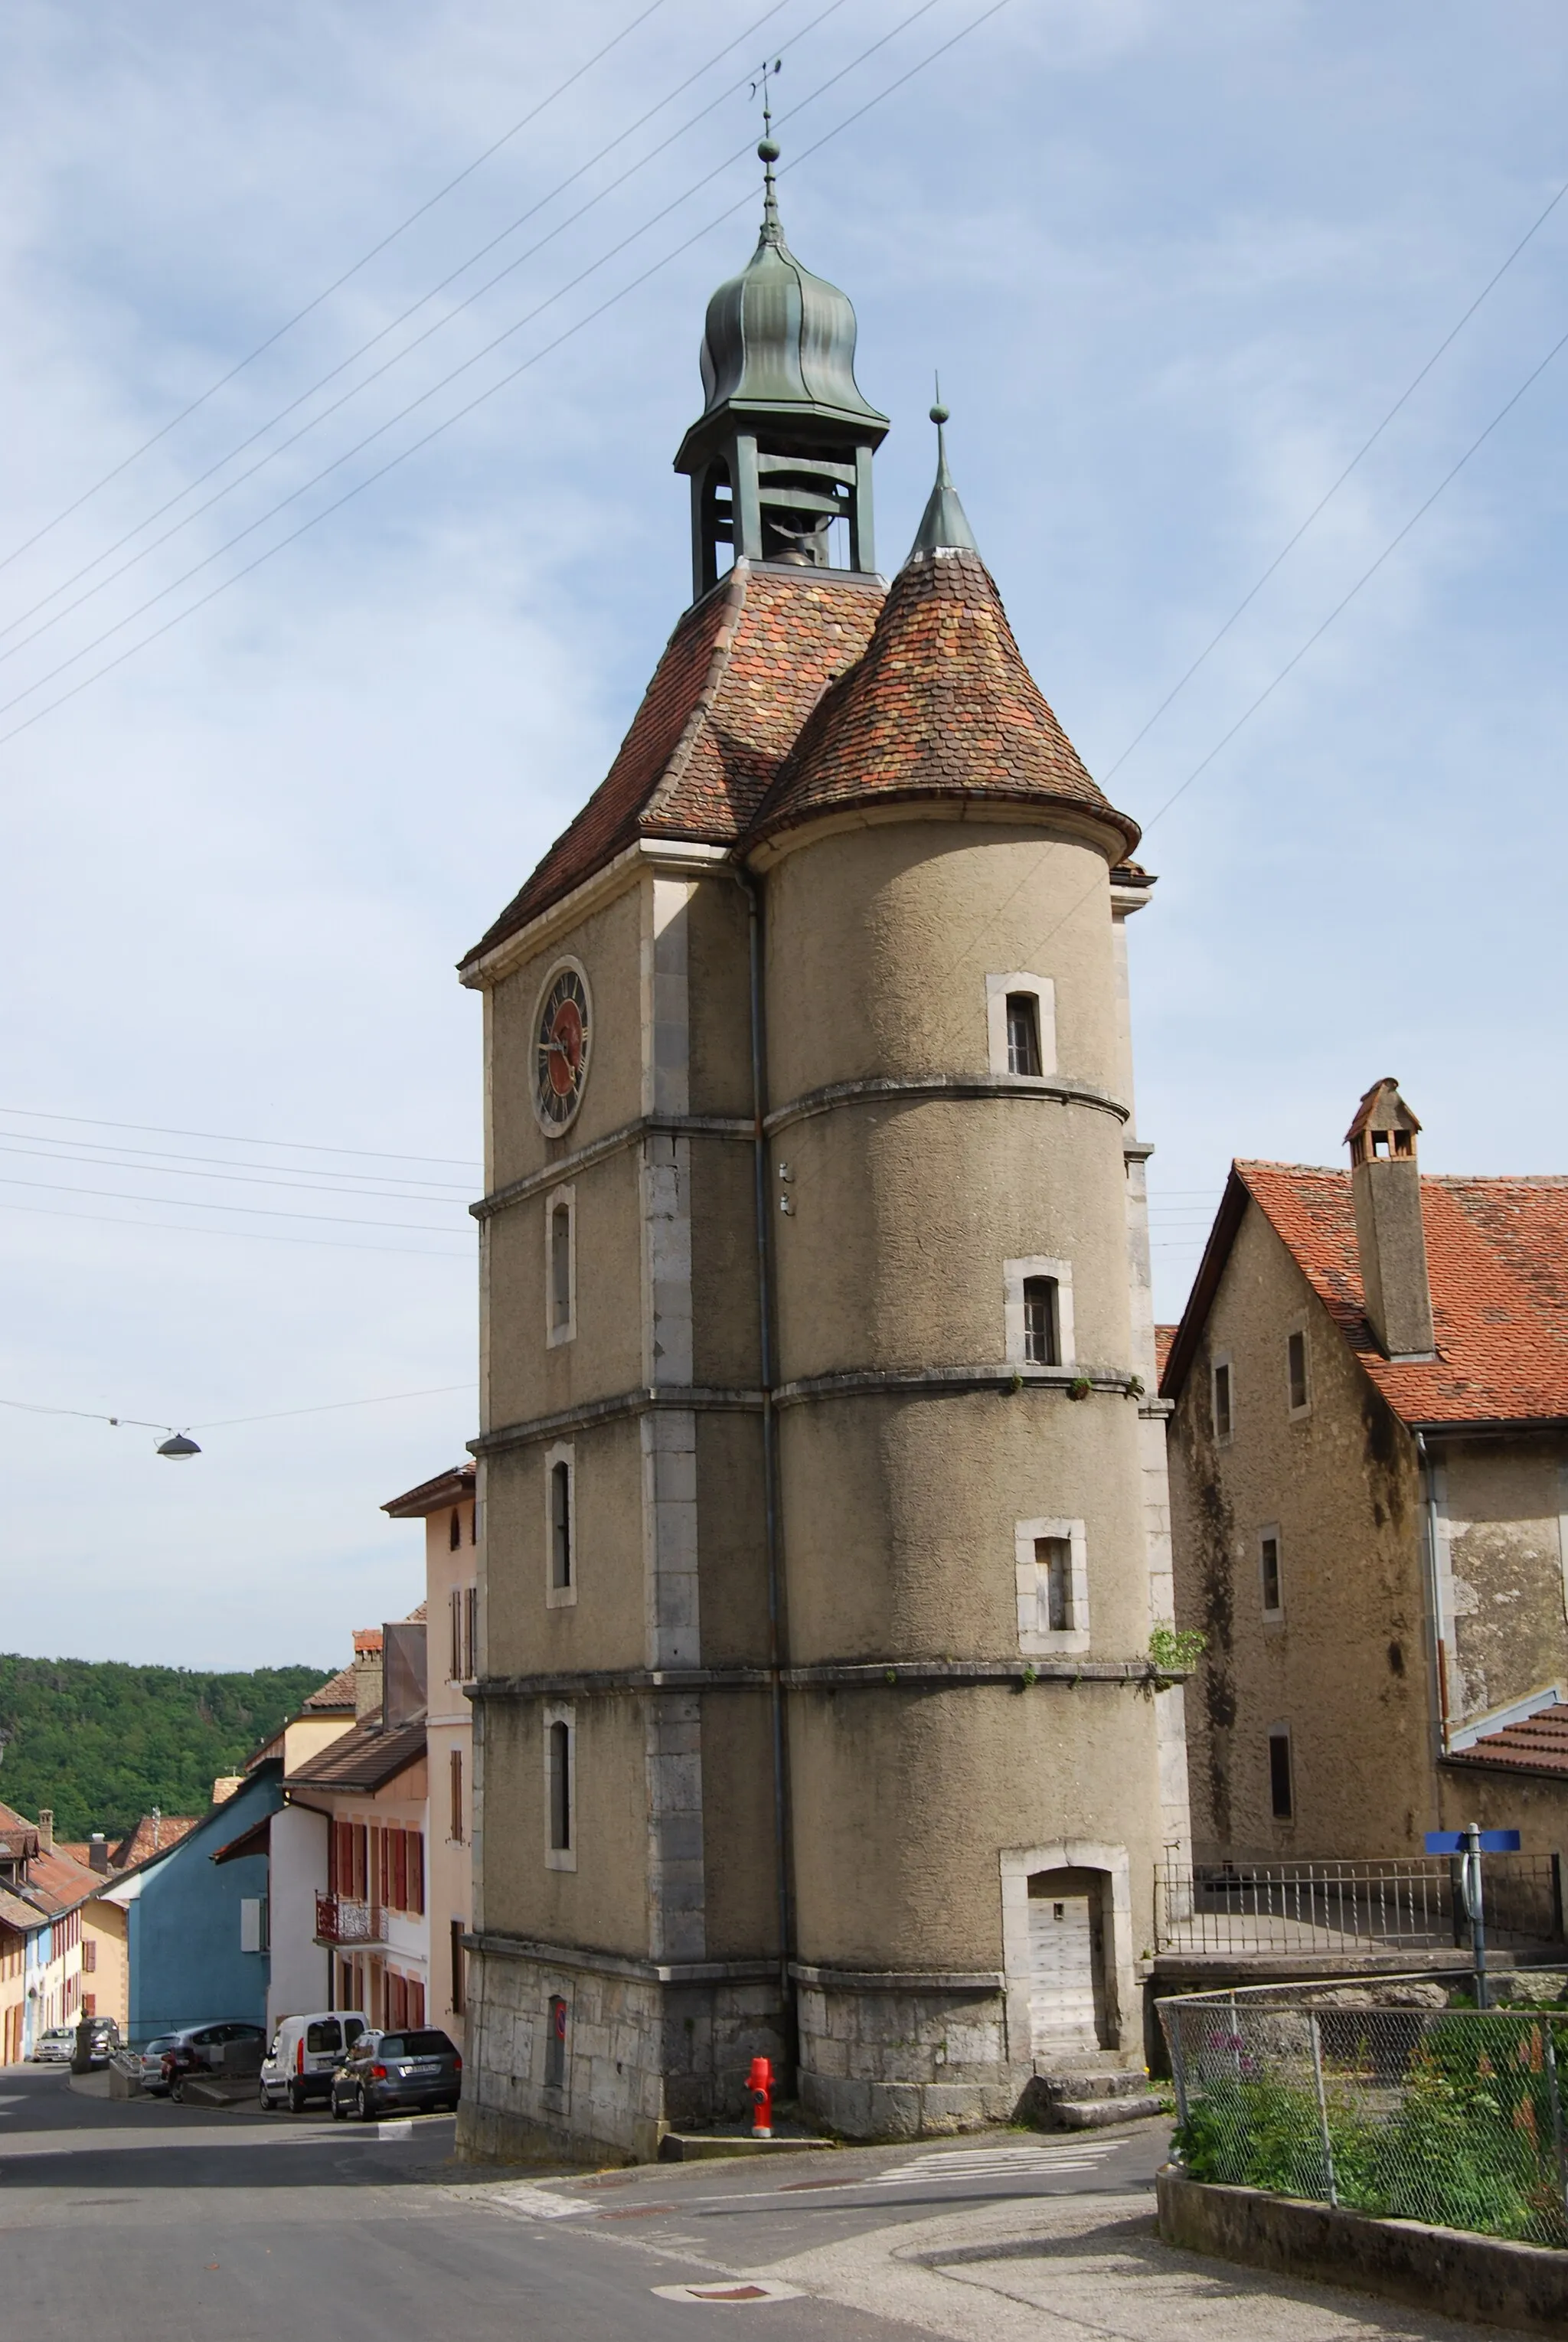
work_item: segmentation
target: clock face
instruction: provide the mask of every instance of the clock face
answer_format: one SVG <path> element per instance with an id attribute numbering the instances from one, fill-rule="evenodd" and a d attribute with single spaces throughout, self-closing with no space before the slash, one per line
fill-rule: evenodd
<path id="1" fill-rule="evenodd" d="M 548 983 L 539 1008 L 536 1031 L 535 1111 L 543 1127 L 551 1135 L 564 1129 L 579 1106 L 586 1076 L 590 1045 L 590 1008 L 586 984 L 581 970 L 570 963 L 558 970 Z"/>

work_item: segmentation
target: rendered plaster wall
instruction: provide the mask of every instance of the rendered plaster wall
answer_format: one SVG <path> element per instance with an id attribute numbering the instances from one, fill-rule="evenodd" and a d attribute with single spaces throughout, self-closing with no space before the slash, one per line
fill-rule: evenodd
<path id="1" fill-rule="evenodd" d="M 1249 1203 L 1172 1422 L 1170 1456 L 1178 1623 L 1206 1633 L 1210 1647 L 1186 1698 L 1193 1832 L 1199 1853 L 1348 1857 L 1420 1853 L 1423 1833 L 1437 1824 L 1419 1477 L 1412 1438 L 1383 1404 L 1263 1214 Z M 1279 1822 L 1271 1813 L 1268 1733 L 1282 1724 L 1290 1729 L 1296 1817 Z M 1295 1328 L 1307 1336 L 1311 1405 L 1297 1417 L 1289 1409 L 1287 1336 Z M 1259 1540 L 1264 1529 L 1279 1535 L 1283 1616 L 1264 1617 Z M 1214 1436 L 1210 1369 L 1220 1356 L 1231 1360 L 1233 1430 L 1228 1445 Z"/>
<path id="2" fill-rule="evenodd" d="M 588 1669 L 642 1667 L 646 1660 L 643 1536 L 643 1457 L 637 1416 L 624 1416 L 504 1451 L 488 1459 L 486 1505 L 487 1674 L 501 1677 Z M 549 1457 L 569 1444 L 574 1460 L 574 1604 L 548 1604 L 550 1516 Z"/>
<path id="3" fill-rule="evenodd" d="M 643 1108 L 643 1055 L 641 957 L 644 885 L 633 878 L 624 892 L 593 911 L 567 936 L 553 936 L 544 947 L 500 981 L 487 996 L 488 1190 L 526 1177 L 634 1119 Z M 561 960 L 575 957 L 586 973 L 591 998 L 590 1072 L 580 1109 L 565 1134 L 547 1138 L 534 1115 L 537 1015 L 545 982 Z"/>
<path id="4" fill-rule="evenodd" d="M 1449 1689 L 1451 1724 L 1458 1727 L 1556 1686 L 1568 1699 L 1568 1593 L 1563 1539 L 1568 1442 L 1545 1438 L 1441 1441 L 1439 1540 L 1451 1646 Z"/>
<path id="5" fill-rule="evenodd" d="M 629 1694 L 572 1702 L 576 1731 L 575 1868 L 554 1868 L 546 1863 L 548 1819 L 542 1700 L 486 1702 L 484 1736 L 484 1927 L 495 1932 L 553 1944 L 594 1946 L 626 1957 L 647 1957 L 649 1951 L 649 1838 L 645 1779 L 647 1722 L 645 1696 Z"/>

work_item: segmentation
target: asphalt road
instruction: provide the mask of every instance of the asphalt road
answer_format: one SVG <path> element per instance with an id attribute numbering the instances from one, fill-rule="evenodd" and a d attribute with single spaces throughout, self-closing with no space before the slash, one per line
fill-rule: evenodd
<path id="1" fill-rule="evenodd" d="M 594 2172 L 504 2169 L 455 2163 L 450 2117 L 363 2127 L 304 2117 L 108 2101 L 75 2086 L 60 2068 L 0 2067 L 0 2333 L 6 2342 L 675 2342 L 743 2310 L 763 2316 L 771 2342 L 906 2342 L 934 2334 L 964 2342 L 1343 2342 L 1362 2335 L 1460 2342 L 1477 2332 L 1318 2287 L 1287 2286 L 1168 2250 L 1153 2237 L 1152 2186 L 1168 2136 L 1157 2123 L 1082 2137 L 998 2133 L 960 2142 Z"/>

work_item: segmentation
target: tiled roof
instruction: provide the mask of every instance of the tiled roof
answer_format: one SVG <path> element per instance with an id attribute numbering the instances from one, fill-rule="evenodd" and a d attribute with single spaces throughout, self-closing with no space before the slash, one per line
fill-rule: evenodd
<path id="1" fill-rule="evenodd" d="M 35 1912 L 32 1924 L 72 1910 L 104 1886 L 104 1877 L 73 1857 L 61 1845 L 48 1850 L 38 1842 L 37 1850 L 27 1855 L 25 1880 L 8 1891 Z M 18 1837 L 36 1837 L 35 1826 L 11 1807 L 0 1804 L 0 1836 L 9 1835 L 14 1844 Z"/>
<path id="2" fill-rule="evenodd" d="M 392 1517 L 422 1517 L 457 1503 L 469 1501 L 474 1495 L 477 1466 L 471 1460 L 433 1477 L 383 1505 L 382 1509 Z"/>
<path id="3" fill-rule="evenodd" d="M 1159 1377 L 1163 1379 L 1178 1329 L 1175 1325 L 1157 1325 L 1154 1328 L 1156 1371 Z"/>
<path id="4" fill-rule="evenodd" d="M 824 814 L 872 802 L 937 796 L 1083 808 L 1119 832 L 1130 851 L 1140 833 L 1128 817 L 1114 811 L 1095 785 L 1024 664 L 994 583 L 978 553 L 948 550 L 914 555 L 894 582 L 864 657 L 822 698 L 748 833 L 755 840 Z"/>
<path id="5" fill-rule="evenodd" d="M 342 1669 L 315 1692 L 307 1696 L 302 1704 L 302 1713 L 318 1714 L 324 1711 L 352 1710 L 355 1704 L 355 1671 L 351 1665 Z"/>
<path id="6" fill-rule="evenodd" d="M 1392 1362 L 1383 1356 L 1365 1315 L 1349 1171 L 1244 1161 L 1235 1164 L 1164 1378 L 1169 1396 L 1178 1389 L 1248 1196 L 1263 1212 L 1396 1416 L 1414 1426 L 1516 1423 L 1568 1418 L 1568 1178 L 1422 1176 L 1420 1186 L 1437 1355 L 1433 1362 Z"/>
<path id="7" fill-rule="evenodd" d="M 155 1821 L 152 1816 L 143 1816 L 131 1832 L 116 1846 L 110 1847 L 111 1868 L 120 1870 L 137 1866 L 157 1854 L 165 1853 L 196 1827 L 200 1817 L 162 1815 Z"/>
<path id="8" fill-rule="evenodd" d="M 1568 1777 L 1568 1706 L 1560 1703 L 1529 1717 L 1507 1725 L 1482 1737 L 1469 1748 L 1445 1760 L 1453 1764 Z"/>
<path id="9" fill-rule="evenodd" d="M 378 1627 L 353 1630 L 353 1646 L 356 1654 L 378 1654 L 383 1648 L 383 1629 Z"/>
<path id="10" fill-rule="evenodd" d="M 738 562 L 725 581 L 686 612 L 674 632 L 610 773 L 467 959 L 479 957 L 604 866 L 641 836 L 730 846 L 740 836 L 824 686 L 861 655 L 882 599 L 877 581 Z"/>
<path id="11" fill-rule="evenodd" d="M 423 1720 L 385 1731 L 378 1717 L 365 1720 L 287 1776 L 286 1786 L 375 1793 L 424 1755 L 426 1728 Z"/>

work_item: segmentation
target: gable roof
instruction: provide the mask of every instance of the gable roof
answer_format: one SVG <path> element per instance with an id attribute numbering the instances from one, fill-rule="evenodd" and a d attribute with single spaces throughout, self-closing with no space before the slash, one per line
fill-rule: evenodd
<path id="1" fill-rule="evenodd" d="M 6 1889 L 13 1899 L 33 1909 L 33 1924 L 67 1913 L 99 1891 L 105 1882 L 104 1874 L 94 1871 L 60 1847 L 44 1847 L 35 1827 L 13 1808 L 0 1804 L 0 1834 L 32 1840 L 34 1848 L 26 1857 L 27 1877 Z"/>
<path id="2" fill-rule="evenodd" d="M 355 1670 L 351 1663 L 302 1701 L 302 1714 L 318 1714 L 324 1712 L 352 1711 L 355 1705 Z"/>
<path id="3" fill-rule="evenodd" d="M 1029 672 L 1016 644 L 994 582 L 978 553 L 962 548 L 914 553 L 894 580 L 864 654 L 823 696 L 750 826 L 748 844 L 825 813 L 871 803 L 937 797 L 1069 806 L 1093 815 L 1117 836 L 1115 859 L 1136 845 L 1140 832 L 1129 817 L 1115 811 L 1094 782 Z"/>
<path id="4" fill-rule="evenodd" d="M 305 1787 L 374 1794 L 425 1754 L 425 1727 L 424 1719 L 385 1731 L 378 1717 L 365 1720 L 313 1756 L 287 1777 L 286 1787 Z"/>
<path id="5" fill-rule="evenodd" d="M 1513 1426 L 1568 1419 L 1568 1178 L 1421 1176 L 1420 1187 L 1438 1357 L 1432 1361 L 1390 1361 L 1383 1355 L 1365 1313 L 1349 1171 L 1238 1160 L 1232 1173 L 1162 1381 L 1164 1396 L 1178 1396 L 1249 1200 L 1263 1212 L 1394 1414 L 1412 1426 Z"/>
<path id="6" fill-rule="evenodd" d="M 381 1508 L 393 1518 L 423 1517 L 474 1498 L 476 1480 L 476 1464 L 471 1460 L 445 1471 L 385 1503 Z"/>
<path id="7" fill-rule="evenodd" d="M 678 839 L 727 846 L 739 838 L 824 687 L 864 650 L 883 597 L 881 580 L 799 568 L 753 565 L 742 559 L 719 586 L 687 610 L 674 629 L 608 776 L 462 965 L 464 970 L 642 837 Z"/>
<path id="8" fill-rule="evenodd" d="M 1568 1777 L 1568 1704 L 1560 1703 L 1480 1735 L 1467 1749 L 1451 1754 L 1444 1763 L 1475 1767 Z"/>

